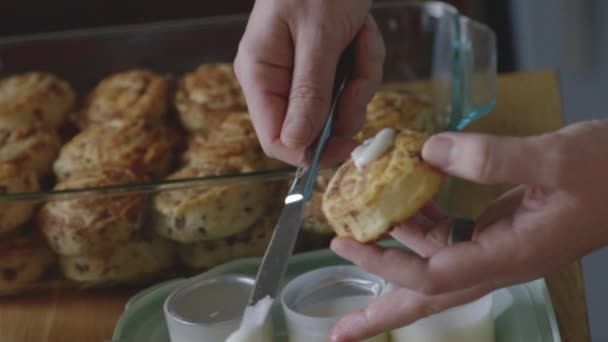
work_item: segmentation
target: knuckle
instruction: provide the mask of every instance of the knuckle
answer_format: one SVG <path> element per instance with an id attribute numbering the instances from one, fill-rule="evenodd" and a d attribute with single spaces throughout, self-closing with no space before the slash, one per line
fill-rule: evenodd
<path id="1" fill-rule="evenodd" d="M 246 48 L 244 43 L 242 41 L 239 45 L 238 51 L 233 63 L 233 70 L 238 80 L 242 82 L 242 79 L 245 75 L 247 71 L 251 69 L 250 65 L 254 61 L 250 51 Z"/>
<path id="2" fill-rule="evenodd" d="M 375 49 L 377 55 L 376 56 L 380 65 L 384 65 L 383 64 L 386 59 L 387 55 L 387 50 L 386 45 L 381 35 L 378 38 L 378 49 Z"/>
<path id="3" fill-rule="evenodd" d="M 240 80 L 242 68 L 241 70 L 242 59 L 240 51 L 235 58 L 234 61 L 233 66 L 233 70 L 238 80 L 239 79 Z"/>
<path id="4" fill-rule="evenodd" d="M 386 45 L 381 34 L 379 33 L 373 36 L 372 39 L 374 40 L 373 45 L 373 49 L 371 49 L 371 57 L 373 62 L 379 65 L 383 65 L 387 55 Z"/>

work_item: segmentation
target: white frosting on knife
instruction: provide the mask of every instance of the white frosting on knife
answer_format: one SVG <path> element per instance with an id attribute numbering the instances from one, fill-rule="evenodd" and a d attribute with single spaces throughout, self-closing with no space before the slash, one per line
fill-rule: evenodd
<path id="1" fill-rule="evenodd" d="M 252 306 L 248 306 L 245 310 L 239 329 L 234 332 L 227 338 L 225 342 L 267 342 L 267 336 L 265 336 L 265 324 L 268 318 L 273 301 L 268 295 Z"/>
<path id="2" fill-rule="evenodd" d="M 351 157 L 358 170 L 361 171 L 365 165 L 379 158 L 393 145 L 396 133 L 395 129 L 391 128 L 385 128 L 376 134 L 376 136 L 365 141 L 351 152 Z"/>

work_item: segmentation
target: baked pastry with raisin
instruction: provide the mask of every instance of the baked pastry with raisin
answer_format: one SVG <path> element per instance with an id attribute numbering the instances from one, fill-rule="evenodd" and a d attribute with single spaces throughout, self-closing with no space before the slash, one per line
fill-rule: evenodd
<path id="1" fill-rule="evenodd" d="M 0 163 L 11 163 L 21 170 L 26 171 L 33 171 L 41 178 L 51 171 L 53 162 L 56 158 L 61 147 L 61 140 L 55 129 L 51 126 L 44 124 L 30 124 L 11 128 L 0 128 Z"/>
<path id="2" fill-rule="evenodd" d="M 16 291 L 41 279 L 47 272 L 56 260 L 55 256 L 46 244 L 43 238 L 36 232 L 30 232 L 24 235 L 11 237 L 0 240 L 0 293 L 7 294 Z"/>
<path id="3" fill-rule="evenodd" d="M 217 163 L 226 162 L 230 163 L 230 158 L 243 159 L 257 171 L 268 169 L 277 168 L 280 163 L 265 156 L 262 150 L 251 120 L 247 112 L 232 112 L 226 119 L 213 129 L 205 129 L 192 133 L 189 138 L 186 151 L 182 155 L 182 164 L 187 165 L 204 165 L 210 163 Z"/>
<path id="4" fill-rule="evenodd" d="M 238 258 L 253 257 L 259 257 L 263 256 L 272 237 L 278 219 L 278 215 L 272 215 L 263 217 L 246 230 L 229 237 L 222 239 L 182 245 L 178 246 L 180 260 L 185 265 L 192 268 L 201 269 L 207 269 Z"/>
<path id="5" fill-rule="evenodd" d="M 105 194 L 87 194 L 82 198 L 48 201 L 39 211 L 37 219 L 40 229 L 55 252 L 62 255 L 75 255 L 90 253 L 108 248 L 132 238 L 140 228 L 144 211 L 145 199 L 142 195 L 135 195 L 115 193 L 113 195 Z M 91 188 L 107 186 L 132 182 L 136 180 L 136 175 L 125 169 L 102 169 L 93 171 L 78 173 L 62 181 L 55 186 L 55 190 Z"/>
<path id="6" fill-rule="evenodd" d="M 173 150 L 178 139 L 177 131 L 163 124 L 151 124 L 141 120 L 126 123 L 116 119 L 103 124 L 93 125 L 82 131 L 63 146 L 53 166 L 53 170 L 58 179 L 64 179 L 78 173 L 108 167 L 124 167 L 139 176 L 148 176 L 155 179 L 163 177 L 169 172 L 173 159 Z"/>
<path id="7" fill-rule="evenodd" d="M 110 75 L 99 82 L 87 97 L 78 119 L 78 126 L 84 128 L 94 124 L 101 124 L 111 120 L 132 121 L 142 120 L 150 123 L 160 123 L 166 115 L 168 107 L 169 95 L 169 87 L 167 78 L 150 70 L 138 68 L 123 71 Z"/>
<path id="8" fill-rule="evenodd" d="M 325 171 L 324 173 L 318 175 L 310 198 L 304 207 L 302 223 L 302 229 L 306 231 L 316 232 L 326 234 L 332 234 L 333 232 L 326 219 L 322 209 L 322 197 L 334 173 Z"/>
<path id="9" fill-rule="evenodd" d="M 35 192 L 41 189 L 35 172 L 22 170 L 13 164 L 7 163 L 0 163 L 0 195 L 4 194 L 13 193 Z M 30 219 L 36 206 L 36 202 L 24 200 L 22 201 L 0 199 L 0 235 L 4 235 L 15 231 Z"/>
<path id="10" fill-rule="evenodd" d="M 329 243 L 335 235 L 326 218 L 322 210 L 322 197 L 334 172 L 333 170 L 326 170 L 318 175 L 310 198 L 304 207 L 301 228 L 296 247 L 298 251 L 304 251 L 330 247 Z"/>
<path id="11" fill-rule="evenodd" d="M 439 190 L 444 176 L 438 171 L 422 160 L 421 152 L 426 136 L 410 130 L 398 130 L 386 152 L 359 169 L 351 158 L 341 166 L 331 180 L 323 197 L 322 209 L 330 225 L 339 236 L 351 237 L 360 242 L 368 242 L 376 240 L 385 234 L 395 225 L 412 216 L 433 198 Z"/>
<path id="12" fill-rule="evenodd" d="M 175 105 L 178 111 L 181 123 L 188 131 L 196 131 L 202 129 L 213 129 L 234 111 L 245 111 L 247 107 L 240 85 L 234 73 L 232 64 L 224 63 L 204 64 L 187 74 L 180 80 L 175 97 Z"/>
<path id="13" fill-rule="evenodd" d="M 359 141 L 364 141 L 374 136 L 381 130 L 386 127 L 391 127 L 397 129 L 409 129 L 425 133 L 432 133 L 434 129 L 434 125 L 429 121 L 432 119 L 432 108 L 430 103 L 414 93 L 402 87 L 393 86 L 381 88 L 377 91 L 367 107 L 366 119 L 362 128 L 354 137 Z"/>
<path id="14" fill-rule="evenodd" d="M 59 265 L 62 273 L 66 278 L 88 286 L 94 286 L 121 283 L 129 283 L 148 280 L 156 277 L 163 272 L 171 268 L 177 262 L 176 250 L 174 244 L 159 238 L 144 238 L 118 243 L 108 249 L 96 252 L 72 256 L 59 256 Z"/>
<path id="15" fill-rule="evenodd" d="M 0 127 L 9 128 L 36 123 L 46 123 L 56 128 L 62 126 L 74 105 L 76 96 L 74 91 L 68 82 L 51 73 L 33 71 L 13 75 L 0 80 Z"/>
<path id="16" fill-rule="evenodd" d="M 168 190 L 158 193 L 154 198 L 155 217 L 154 228 L 159 235 L 178 242 L 189 243 L 219 239 L 233 235 L 243 231 L 261 217 L 267 205 L 269 190 L 265 183 L 252 181 L 222 185 L 201 185 L 187 189 Z M 195 166 L 187 166 L 172 174 L 169 178 L 173 180 L 178 179 L 231 174 L 252 171 L 246 161 L 242 160 L 232 165 L 222 164 L 210 164 Z"/>

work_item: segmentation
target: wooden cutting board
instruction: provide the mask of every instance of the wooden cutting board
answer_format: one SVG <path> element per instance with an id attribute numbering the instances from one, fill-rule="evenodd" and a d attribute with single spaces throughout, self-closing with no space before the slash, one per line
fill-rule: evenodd
<path id="1" fill-rule="evenodd" d="M 59 342 L 100 342 L 111 337 L 115 323 L 119 318 L 127 299 L 142 288 L 129 288 L 125 289 L 101 291 L 90 293 L 48 293 L 0 299 L 0 342 L 38 342 L 42 341 Z M 554 72 L 536 72 L 500 75 L 498 85 L 498 103 L 494 112 L 470 126 L 468 130 L 499 134 L 518 135 L 537 134 L 557 129 L 562 125 L 561 103 L 557 77 Z M 546 277 L 556 312 L 561 334 L 564 342 L 590 342 L 585 298 L 582 274 L 580 264 L 576 262 Z M 454 197 L 469 199 L 454 204 L 454 209 L 458 214 L 474 217 L 493 199 L 503 192 L 507 188 L 480 186 L 460 181 L 454 181 Z"/>

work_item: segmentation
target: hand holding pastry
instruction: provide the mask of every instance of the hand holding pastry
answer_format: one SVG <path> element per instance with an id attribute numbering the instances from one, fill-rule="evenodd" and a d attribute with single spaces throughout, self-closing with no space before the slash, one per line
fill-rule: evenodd
<path id="1" fill-rule="evenodd" d="M 524 138 L 458 133 L 444 133 L 433 137 L 425 143 L 422 153 L 424 160 L 448 174 L 483 184 L 509 183 L 517 186 L 493 202 L 477 219 L 471 240 L 451 245 L 447 244 L 450 221 L 423 210 L 429 224 L 421 224 L 411 220 L 397 226 L 391 233 L 398 240 L 412 249 L 416 254 L 396 249 L 384 249 L 371 244 L 362 244 L 347 238 L 336 238 L 332 244 L 333 250 L 343 257 L 401 287 L 401 289 L 381 297 L 365 308 L 345 317 L 334 327 L 331 337 L 332 341 L 357 341 L 384 331 L 403 326 L 440 311 L 472 301 L 496 289 L 535 279 L 608 243 L 608 221 L 605 215 L 604 197 L 608 186 L 608 157 L 603 147 L 608 146 L 608 121 L 581 122 L 552 133 Z"/>

